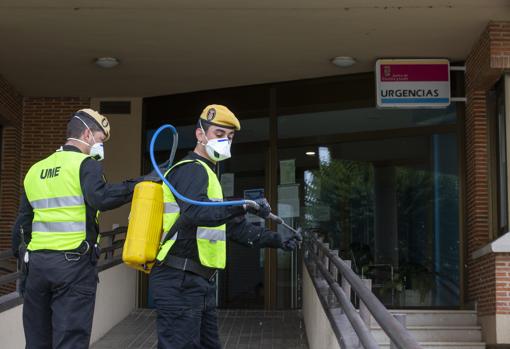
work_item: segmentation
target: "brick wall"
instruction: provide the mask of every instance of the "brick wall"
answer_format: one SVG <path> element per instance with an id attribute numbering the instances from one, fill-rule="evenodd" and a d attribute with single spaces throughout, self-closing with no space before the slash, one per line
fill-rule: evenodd
<path id="1" fill-rule="evenodd" d="M 500 253 L 495 255 L 495 286 L 496 292 L 495 296 L 496 308 L 496 314 L 510 314 L 510 253 Z"/>
<path id="2" fill-rule="evenodd" d="M 6 81 L 0 78 L 0 116 L 3 124 L 8 124 L 8 127 L 4 127 L 2 147 L 0 191 L 0 211 L 1 215 L 0 228 L 0 250 L 11 248 L 11 229 L 17 215 L 20 193 L 24 176 L 32 164 L 52 153 L 65 142 L 66 134 L 66 125 L 72 113 L 79 109 L 90 106 L 90 98 L 63 97 L 49 98 L 23 97 L 12 89 Z M 6 270 L 15 268 L 15 262 L 11 260 L 0 263 Z M 15 283 L 0 288 L 0 293 L 12 291 Z"/>
<path id="3" fill-rule="evenodd" d="M 477 279 L 472 281 L 472 292 L 477 295 L 478 313 L 480 316 L 496 314 L 510 314 L 510 253 L 491 253 L 479 258 L 471 267 L 471 274 Z"/>
<path id="4" fill-rule="evenodd" d="M 26 172 L 32 164 L 48 155 L 65 142 L 66 125 L 72 113 L 80 108 L 89 107 L 90 103 L 90 98 L 61 97 L 55 98 L 38 98 L 28 97 L 24 98 L 13 89 L 5 80 L 0 77 L 0 117 L 4 126 L 2 138 L 2 146 L 0 192 L 0 250 L 10 248 L 10 233 L 13 223 L 16 218 L 23 178 Z"/>
<path id="5" fill-rule="evenodd" d="M 0 190 L 0 251 L 10 248 L 10 230 L 16 216 L 20 192 L 20 167 L 19 156 L 21 149 L 22 104 L 22 96 L 0 75 L 0 122 L 3 128 L 1 145 Z"/>
<path id="6" fill-rule="evenodd" d="M 22 97 L 13 86 L 0 75 L 0 122 L 2 129 L 0 163 L 0 251 L 5 250 L 10 248 L 11 242 L 10 231 L 17 214 L 20 191 L 20 167 L 19 156 L 21 148 L 22 106 Z M 5 275 L 10 271 L 15 270 L 16 266 L 14 259 L 0 261 L 0 275 Z M 14 287 L 14 282 L 13 284 L 0 286 L 0 293 L 12 291 Z"/>
<path id="7" fill-rule="evenodd" d="M 495 264 L 496 256 L 493 254 L 489 254 L 479 258 L 475 263 L 470 264 L 469 272 L 470 280 L 470 292 L 477 304 L 478 315 L 482 316 L 492 314 L 494 314 L 495 304 L 496 306 L 495 289 L 496 276 L 495 273 Z"/>
<path id="8" fill-rule="evenodd" d="M 64 144 L 66 137 L 66 126 L 73 112 L 79 109 L 90 107 L 90 98 L 66 97 L 45 98 L 27 97 L 24 99 L 23 122 L 23 133 L 21 171 L 23 177 L 29 169 L 31 165 L 49 155 L 59 147 Z"/>
<path id="9" fill-rule="evenodd" d="M 466 60 L 466 94 L 467 98 L 465 128 L 466 150 L 466 249 L 467 279 L 467 299 L 477 303 L 480 315 L 496 314 L 506 310 L 506 298 L 509 294 L 501 285 L 508 255 L 489 254 L 475 260 L 471 258 L 472 253 L 490 242 L 491 238 L 489 219 L 489 168 L 487 102 L 487 92 L 510 66 L 510 22 L 491 22 L 482 34 Z"/>

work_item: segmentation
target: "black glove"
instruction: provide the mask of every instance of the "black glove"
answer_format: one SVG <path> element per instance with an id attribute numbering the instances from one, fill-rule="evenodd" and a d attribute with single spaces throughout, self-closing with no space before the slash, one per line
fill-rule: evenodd
<path id="1" fill-rule="evenodd" d="M 256 209 L 248 205 L 246 210 L 249 214 L 250 213 L 254 214 L 264 219 L 268 218 L 271 212 L 271 208 L 266 198 L 259 198 L 261 199 L 252 200 L 255 202 L 259 205 L 259 209 Z"/>
<path id="2" fill-rule="evenodd" d="M 141 181 L 150 181 L 158 183 L 162 183 L 162 180 L 157 173 L 155 169 L 154 169 L 149 173 L 141 177 L 140 178 Z M 168 169 L 169 164 L 169 160 L 168 160 L 163 163 L 158 165 L 159 169 L 164 176 L 165 173 Z"/>
<path id="3" fill-rule="evenodd" d="M 284 250 L 285 251 L 291 251 L 296 249 L 300 244 L 302 240 L 301 232 L 300 234 L 301 229 L 298 229 L 297 233 L 294 232 L 287 229 L 285 229 L 285 231 L 279 234 L 281 238 L 281 244 L 280 248 Z"/>
<path id="4" fill-rule="evenodd" d="M 281 249 L 283 249 L 285 251 L 292 251 L 296 249 L 299 245 L 300 242 L 295 238 L 292 238 L 288 240 L 282 242 L 282 246 Z"/>

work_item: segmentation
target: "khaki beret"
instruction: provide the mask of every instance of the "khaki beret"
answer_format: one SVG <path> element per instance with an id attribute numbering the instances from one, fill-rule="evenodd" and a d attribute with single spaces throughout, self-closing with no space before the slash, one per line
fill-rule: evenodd
<path id="1" fill-rule="evenodd" d="M 110 137 L 110 125 L 107 118 L 103 115 L 96 111 L 92 109 L 86 108 L 88 109 L 82 109 L 77 111 L 75 114 L 79 116 L 79 115 L 83 113 L 85 114 L 90 118 L 95 121 L 102 130 L 105 135 L 105 137 L 104 141 L 106 142 Z"/>
<path id="2" fill-rule="evenodd" d="M 201 119 L 211 124 L 216 126 L 234 129 L 238 131 L 241 129 L 240 122 L 236 117 L 226 106 L 220 105 L 212 104 L 214 105 L 209 105 L 201 112 L 200 119 Z"/>

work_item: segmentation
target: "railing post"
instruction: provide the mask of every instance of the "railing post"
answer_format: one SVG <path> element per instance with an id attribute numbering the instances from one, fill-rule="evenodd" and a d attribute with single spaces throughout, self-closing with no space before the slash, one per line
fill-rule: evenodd
<path id="1" fill-rule="evenodd" d="M 319 258 L 318 249 L 318 235 L 319 234 L 316 233 L 312 234 L 311 245 L 311 249 L 310 253 L 313 255 L 311 259 L 312 273 L 311 277 L 317 277 L 317 266 L 315 261 L 318 256 Z"/>
<path id="2" fill-rule="evenodd" d="M 351 286 L 346 278 L 342 275 L 342 281 L 341 286 L 343 290 L 346 295 L 348 300 L 351 300 Z M 350 270 L 351 267 L 351 261 L 349 260 L 344 260 L 345 264 L 347 265 Z"/>
<path id="3" fill-rule="evenodd" d="M 324 243 L 323 245 L 326 249 L 326 251 L 322 250 L 322 256 L 321 263 L 322 261 L 324 267 L 327 272 L 330 272 L 330 265 L 332 264 L 329 257 L 328 253 L 330 244 L 328 243 Z M 328 286 L 326 298 L 327 304 L 328 302 L 328 307 L 332 307 L 331 296 L 332 293 L 331 286 Z"/>
<path id="4" fill-rule="evenodd" d="M 320 240 L 317 239 L 315 243 L 315 247 L 314 256 L 315 256 L 314 269 L 315 277 L 319 277 L 320 275 L 319 269 L 317 265 L 318 265 L 318 263 L 322 261 L 322 254 L 320 247 L 319 249 Z"/>
<path id="5" fill-rule="evenodd" d="M 322 262 L 323 250 L 318 246 L 323 243 L 323 239 L 322 237 L 318 237 L 316 241 L 316 246 L 315 244 L 316 252 L 316 256 L 318 257 L 318 261 Z"/>
<path id="6" fill-rule="evenodd" d="M 363 301 L 360 299 L 359 307 L 360 315 L 363 320 L 367 326 L 369 328 L 370 328 L 371 320 L 371 315 L 369 310 Z M 372 288 L 372 280 L 370 279 L 362 279 L 363 283 L 371 292 Z"/>
<path id="7" fill-rule="evenodd" d="M 324 243 L 323 246 L 327 248 L 326 252 L 325 250 L 321 248 L 321 257 L 320 261 L 327 273 L 329 270 L 329 257 L 327 253 L 327 250 L 329 250 L 329 243 Z M 322 275 L 322 280 L 324 280 L 324 285 L 328 288 L 322 292 L 326 293 L 327 291 L 327 294 L 325 294 L 326 298 L 326 302 L 328 303 L 328 307 L 330 306 L 328 296 L 331 291 L 331 287 L 328 284 L 326 280 L 328 278 L 324 275 Z"/>
<path id="8" fill-rule="evenodd" d="M 406 314 L 394 314 L 394 316 L 398 322 L 400 322 L 405 329 L 406 327 Z M 390 343 L 390 349 L 399 349 L 397 345 L 392 341 Z"/>
<path id="9" fill-rule="evenodd" d="M 332 307 L 338 307 L 339 303 L 331 288 L 330 288 L 328 296 L 329 297 L 328 302 L 331 308 Z M 329 266 L 329 270 L 332 276 L 335 283 L 338 283 L 338 270 L 334 263 L 331 262 Z M 331 253 L 333 257 L 334 258 L 339 256 L 339 250 L 331 250 Z"/>
<path id="10" fill-rule="evenodd" d="M 318 254 L 318 247 L 317 245 L 319 240 L 318 239 L 318 234 L 316 233 L 313 234 L 312 243 L 313 241 L 312 248 L 312 252 L 316 257 Z"/>
<path id="11" fill-rule="evenodd" d="M 322 253 L 322 258 L 321 260 L 325 268 L 329 271 L 329 258 L 327 253 L 325 252 Z M 328 251 L 329 249 L 329 243 L 324 243 L 324 248 L 325 246 Z"/>

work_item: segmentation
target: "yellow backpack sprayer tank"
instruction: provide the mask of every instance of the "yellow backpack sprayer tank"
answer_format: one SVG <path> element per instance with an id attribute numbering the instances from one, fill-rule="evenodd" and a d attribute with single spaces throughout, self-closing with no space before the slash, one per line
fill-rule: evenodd
<path id="1" fill-rule="evenodd" d="M 170 129 L 173 134 L 173 142 L 171 154 L 168 163 L 168 169 L 171 166 L 177 149 L 178 137 L 177 131 L 174 126 L 168 124 L 162 126 L 156 131 L 151 139 L 149 153 L 152 164 L 156 173 L 164 184 L 160 184 L 148 181 L 138 183 L 135 187 L 127 233 L 122 256 L 124 263 L 131 267 L 144 272 L 149 273 L 155 262 L 160 245 L 162 233 L 163 213 L 164 206 L 162 185 L 166 185 L 177 199 L 194 205 L 205 206 L 224 206 L 245 205 L 253 207 L 257 210 L 260 208 L 256 202 L 248 200 L 224 201 L 198 201 L 187 198 L 180 194 L 167 180 L 164 176 L 155 159 L 154 153 L 155 143 L 158 136 L 164 129 Z M 268 218 L 284 226 L 294 232 L 300 241 L 302 239 L 300 232 L 287 225 L 280 217 L 270 213 Z"/>
<path id="2" fill-rule="evenodd" d="M 122 256 L 124 263 L 131 267 L 144 272 L 149 273 L 151 268 L 155 261 L 159 246 L 162 233 L 163 211 L 163 192 L 161 184 L 150 182 L 140 182 L 135 187 L 132 203 L 129 223 Z"/>

